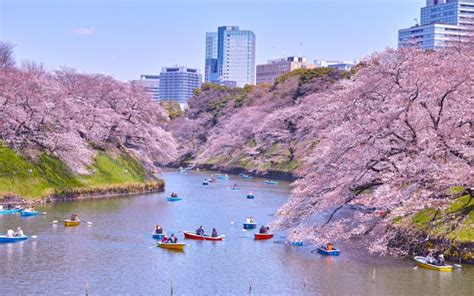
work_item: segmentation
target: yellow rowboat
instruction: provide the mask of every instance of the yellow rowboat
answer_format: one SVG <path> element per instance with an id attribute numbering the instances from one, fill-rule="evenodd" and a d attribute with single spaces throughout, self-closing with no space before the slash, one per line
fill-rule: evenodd
<path id="1" fill-rule="evenodd" d="M 182 251 L 184 250 L 185 244 L 183 243 L 163 243 L 159 242 L 158 245 L 158 247 L 166 249 Z"/>
<path id="2" fill-rule="evenodd" d="M 68 220 L 64 220 L 64 226 L 68 227 L 71 226 L 76 226 L 80 225 L 80 221 L 74 221 Z"/>
<path id="3" fill-rule="evenodd" d="M 415 260 L 418 267 L 445 272 L 452 272 L 453 266 L 451 265 L 436 265 L 426 262 L 426 258 L 421 256 L 417 256 L 413 258 Z"/>

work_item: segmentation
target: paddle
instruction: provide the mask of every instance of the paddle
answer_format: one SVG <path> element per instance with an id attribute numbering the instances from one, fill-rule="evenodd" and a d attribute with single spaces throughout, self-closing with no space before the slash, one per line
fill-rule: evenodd
<path id="1" fill-rule="evenodd" d="M 58 222 L 58 220 L 56 220 L 52 221 L 53 224 L 57 224 Z"/>
<path id="2" fill-rule="evenodd" d="M 460 264 L 453 264 L 453 267 L 460 269 L 462 268 L 462 265 Z"/>
<path id="3" fill-rule="evenodd" d="M 38 238 L 37 235 L 33 235 L 29 236 L 30 238 L 37 239 Z"/>

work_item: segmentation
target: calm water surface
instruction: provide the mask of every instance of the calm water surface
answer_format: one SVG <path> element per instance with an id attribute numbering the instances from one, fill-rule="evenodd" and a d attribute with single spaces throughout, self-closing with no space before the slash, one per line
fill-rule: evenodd
<path id="1" fill-rule="evenodd" d="M 0 294 L 13 294 L 84 295 L 87 289 L 90 295 L 169 295 L 172 286 L 175 295 L 245 295 L 250 293 L 254 295 L 474 295 L 474 268 L 465 266 L 461 271 L 446 273 L 413 268 L 414 262 L 390 258 L 367 257 L 361 251 L 346 249 L 339 258 L 325 257 L 310 253 L 312 246 L 296 247 L 283 244 L 283 234 L 277 235 L 273 241 L 254 241 L 252 231 L 242 231 L 242 223 L 248 215 L 253 215 L 258 223 L 268 223 L 277 209 L 287 200 L 289 192 L 288 184 L 283 182 L 276 186 L 263 184 L 261 179 L 245 180 L 233 175 L 230 181 L 220 181 L 207 187 L 200 184 L 210 173 L 203 172 L 184 175 L 167 171 L 163 176 L 166 180 L 166 193 L 103 200 L 60 203 L 39 208 L 47 212 L 46 216 L 23 218 L 17 215 L 0 216 L 0 233 L 20 225 L 27 234 L 39 236 L 24 242 L 0 245 Z M 151 233 L 156 222 L 163 225 L 168 233 L 177 232 L 180 241 L 184 241 L 181 230 L 194 230 L 202 224 L 208 232 L 214 227 L 227 236 L 223 242 L 206 242 L 186 240 L 189 245 L 183 254 L 157 248 Z M 52 221 L 66 219 L 73 212 L 77 212 L 82 220 L 91 221 L 92 225 L 66 228 L 61 224 L 53 225 Z M 179 192 L 186 200 L 169 204 L 165 198 L 173 191 Z M 239 191 L 228 189 L 235 181 L 244 189 Z M 244 197 L 250 190 L 256 195 L 253 201 Z"/>

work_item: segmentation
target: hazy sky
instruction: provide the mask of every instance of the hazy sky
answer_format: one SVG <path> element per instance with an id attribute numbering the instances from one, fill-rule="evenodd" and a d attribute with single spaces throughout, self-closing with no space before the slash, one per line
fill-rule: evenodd
<path id="1" fill-rule="evenodd" d="M 10 41 L 16 45 L 15 52 L 18 60 L 28 59 L 43 62 L 48 69 L 54 69 L 60 66 L 67 66 L 86 72 L 97 72 L 109 74 L 119 79 L 126 80 L 138 78 L 140 74 L 158 74 L 162 66 L 183 65 L 198 67 L 202 72 L 204 67 L 205 32 L 214 31 L 221 25 L 238 25 L 242 29 L 254 30 L 257 40 L 257 63 L 262 63 L 269 59 L 291 55 L 303 55 L 310 59 L 335 59 L 350 60 L 359 59 L 373 52 L 397 46 L 397 30 L 414 25 L 425 0 L 226 0 L 141 0 L 134 1 L 89 0 L 0 0 L 0 39 Z"/>

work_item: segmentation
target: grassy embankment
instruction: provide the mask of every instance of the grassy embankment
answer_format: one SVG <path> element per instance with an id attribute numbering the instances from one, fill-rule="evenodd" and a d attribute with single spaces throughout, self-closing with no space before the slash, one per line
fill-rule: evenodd
<path id="1" fill-rule="evenodd" d="M 75 194 L 91 194 L 95 192 L 124 192 L 138 190 L 145 185 L 157 185 L 163 181 L 147 181 L 145 169 L 137 160 L 127 155 L 121 155 L 113 157 L 104 153 L 99 153 L 90 169 L 95 173 L 88 175 L 75 175 L 57 158 L 44 153 L 34 162 L 18 154 L 4 145 L 0 145 L 0 196 L 20 196 L 26 199 L 33 200 L 44 198 L 52 195 Z"/>

